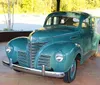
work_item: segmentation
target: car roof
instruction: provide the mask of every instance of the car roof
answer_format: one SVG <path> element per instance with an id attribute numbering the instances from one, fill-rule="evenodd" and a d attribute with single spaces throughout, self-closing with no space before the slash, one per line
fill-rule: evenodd
<path id="1" fill-rule="evenodd" d="M 57 12 L 54 12 L 48 15 L 48 17 L 55 16 L 77 16 L 75 17 L 80 18 L 81 15 L 83 17 L 86 18 L 90 16 L 90 14 L 83 12 L 72 12 L 70 11 L 66 12 L 61 11 Z"/>

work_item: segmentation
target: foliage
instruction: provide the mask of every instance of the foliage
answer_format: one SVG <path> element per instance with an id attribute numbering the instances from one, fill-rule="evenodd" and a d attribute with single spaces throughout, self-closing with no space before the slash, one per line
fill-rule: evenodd
<path id="1" fill-rule="evenodd" d="M 4 27 L 3 31 L 15 31 L 13 29 L 5 28 Z"/>
<path id="2" fill-rule="evenodd" d="M 41 13 L 44 14 L 49 13 L 55 11 L 56 11 L 56 3 L 57 5 L 56 1 L 58 0 L 10 0 L 11 12 L 13 9 L 11 8 L 15 7 L 14 8 L 15 13 L 39 13 L 37 14 Z M 87 9 L 100 8 L 100 0 L 61 0 L 61 5 L 60 10 L 63 11 L 78 11 Z M 3 12 L 7 13 L 8 7 L 8 3 L 7 1 L 9 0 L 0 0 L 0 13 L 4 13 Z"/>
<path id="3" fill-rule="evenodd" d="M 66 0 L 68 1 L 64 0 L 61 0 L 61 10 L 74 11 L 79 11 L 87 9 L 100 8 L 100 3 L 99 5 L 100 1 L 100 0 Z"/>

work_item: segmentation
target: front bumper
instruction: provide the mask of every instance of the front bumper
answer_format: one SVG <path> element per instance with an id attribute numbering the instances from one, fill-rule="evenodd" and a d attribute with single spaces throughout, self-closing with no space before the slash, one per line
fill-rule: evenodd
<path id="1" fill-rule="evenodd" d="M 23 67 L 12 63 L 12 60 L 9 61 L 11 62 L 2 61 L 4 65 L 11 67 L 11 68 L 16 70 L 25 72 L 35 74 L 46 76 L 53 77 L 61 78 L 65 76 L 65 73 L 63 72 L 57 72 L 45 71 L 45 66 L 43 64 L 42 69 L 42 70 L 35 69 L 26 67 Z"/>

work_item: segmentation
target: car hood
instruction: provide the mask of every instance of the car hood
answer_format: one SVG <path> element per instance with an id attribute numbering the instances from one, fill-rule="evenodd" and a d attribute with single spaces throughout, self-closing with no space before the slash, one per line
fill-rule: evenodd
<path id="1" fill-rule="evenodd" d="M 69 40 L 70 37 L 76 35 L 77 33 L 76 34 L 77 31 L 70 28 L 63 29 L 55 28 L 55 29 L 41 30 L 37 30 L 30 36 L 32 36 L 31 40 L 32 38 L 32 42 L 46 42 L 50 41 L 54 40 L 52 41 L 57 40 L 55 41 L 59 40 L 62 41 L 60 40 L 65 40 L 65 39 Z"/>

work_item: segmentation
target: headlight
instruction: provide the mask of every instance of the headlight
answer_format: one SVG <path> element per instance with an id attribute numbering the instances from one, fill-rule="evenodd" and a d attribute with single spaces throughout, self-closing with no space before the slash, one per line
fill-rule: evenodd
<path id="1" fill-rule="evenodd" d="M 59 62 L 61 62 L 63 59 L 63 54 L 61 53 L 57 53 L 55 56 L 56 60 Z"/>
<path id="2" fill-rule="evenodd" d="M 6 52 L 10 53 L 12 49 L 12 47 L 8 46 L 6 48 Z"/>

